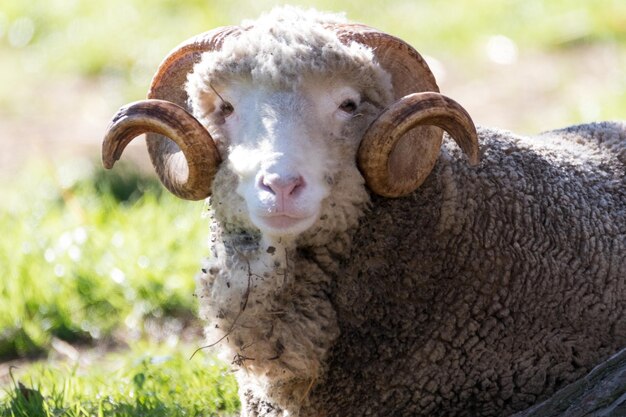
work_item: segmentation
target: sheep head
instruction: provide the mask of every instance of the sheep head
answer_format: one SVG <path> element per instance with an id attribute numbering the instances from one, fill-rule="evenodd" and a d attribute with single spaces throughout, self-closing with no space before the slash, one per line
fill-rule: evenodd
<path id="1" fill-rule="evenodd" d="M 452 135 L 474 165 L 479 161 L 476 131 L 470 117 L 460 105 L 439 93 L 434 77 L 419 54 L 402 40 L 368 27 L 310 14 L 296 13 L 292 22 L 273 16 L 240 26 L 219 28 L 193 38 L 176 48 L 162 63 L 153 80 L 147 99 L 122 108 L 113 119 L 103 143 L 104 167 L 111 168 L 128 142 L 141 133 L 148 132 L 148 146 L 152 161 L 163 184 L 174 194 L 184 199 L 201 199 L 211 195 L 213 179 L 222 171 L 234 174 L 237 193 L 245 203 L 250 221 L 264 233 L 295 235 L 309 229 L 322 214 L 322 205 L 343 177 L 359 176 L 357 166 L 370 190 L 383 196 L 398 197 L 412 192 L 426 179 L 438 158 L 443 128 Z M 299 26 L 308 28 L 300 32 L 292 28 Z M 279 27 L 293 26 L 284 33 Z"/>

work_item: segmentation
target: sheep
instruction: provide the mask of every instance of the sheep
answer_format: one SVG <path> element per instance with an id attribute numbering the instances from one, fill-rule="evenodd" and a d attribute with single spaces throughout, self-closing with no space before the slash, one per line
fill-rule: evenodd
<path id="1" fill-rule="evenodd" d="M 237 368 L 243 416 L 505 416 L 539 403 L 567 384 L 581 379 L 589 370 L 626 345 L 626 122 L 605 122 L 574 126 L 528 138 L 488 127 L 476 127 L 461 105 L 440 93 L 434 78 L 420 54 L 402 40 L 335 15 L 284 7 L 237 26 L 221 27 L 194 37 L 171 52 L 158 69 L 146 99 L 124 107 L 114 116 L 103 142 L 103 163 L 110 169 L 132 139 L 145 131 L 152 162 L 164 186 L 181 198 L 195 200 L 209 197 L 211 210 L 210 255 L 197 279 L 200 316 L 207 321 L 207 341 Z"/>

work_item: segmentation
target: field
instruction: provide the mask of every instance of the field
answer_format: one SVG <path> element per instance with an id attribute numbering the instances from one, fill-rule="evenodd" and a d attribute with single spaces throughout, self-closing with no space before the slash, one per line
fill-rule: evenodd
<path id="1" fill-rule="evenodd" d="M 203 345 L 201 325 L 195 317 L 194 278 L 203 256 L 208 226 L 205 204 L 181 201 L 165 192 L 150 172 L 143 143 L 133 144 L 125 165 L 105 173 L 98 161 L 99 144 L 110 117 L 121 104 L 143 98 L 154 69 L 170 49 L 193 34 L 255 16 L 277 2 L 266 1 L 116 0 L 93 2 L 82 0 L 4 0 L 0 6 L 0 90 L 0 332 L 0 416 L 170 416 L 231 415 L 237 412 L 236 386 L 228 365 L 203 350 L 190 359 L 195 350 Z M 532 133 L 580 122 L 626 118 L 626 2 L 619 0 L 479 0 L 474 2 L 396 1 L 338 3 L 323 0 L 291 3 L 348 13 L 350 19 L 366 23 L 406 39 L 428 58 L 443 92 L 464 104 L 477 123 Z"/>

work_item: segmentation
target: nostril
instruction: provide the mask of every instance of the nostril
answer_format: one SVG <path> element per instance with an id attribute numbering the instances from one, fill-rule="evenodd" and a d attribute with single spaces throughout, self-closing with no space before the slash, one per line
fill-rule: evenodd
<path id="1" fill-rule="evenodd" d="M 298 192 L 303 188 L 304 188 L 305 184 L 304 180 L 302 176 L 297 176 L 299 177 L 294 178 L 292 182 L 292 186 L 290 190 L 289 191 L 289 195 L 294 195 Z"/>
<path id="2" fill-rule="evenodd" d="M 285 177 L 275 174 L 270 174 L 266 175 L 262 175 L 259 179 L 258 184 L 259 188 L 267 192 L 269 192 L 275 195 L 290 196 L 294 196 L 305 186 L 305 182 L 302 176 L 291 176 Z"/>
<path id="3" fill-rule="evenodd" d="M 275 194 L 274 190 L 272 189 L 271 182 L 264 176 L 259 177 L 258 186 L 261 190 L 263 190 L 272 194 Z"/>

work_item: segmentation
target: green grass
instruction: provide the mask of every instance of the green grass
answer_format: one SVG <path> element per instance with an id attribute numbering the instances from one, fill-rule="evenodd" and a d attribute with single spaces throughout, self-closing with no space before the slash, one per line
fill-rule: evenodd
<path id="1" fill-rule="evenodd" d="M 193 278 L 206 251 L 204 244 L 208 228 L 207 222 L 202 219 L 203 203 L 183 202 L 162 191 L 156 180 L 123 167 L 107 173 L 88 162 L 57 168 L 50 166 L 28 168 L 14 183 L 2 185 L 4 199 L 0 200 L 0 230 L 3 237 L 0 241 L 0 360 L 41 354 L 47 352 L 52 336 L 72 343 L 85 342 L 93 343 L 111 336 L 113 332 L 142 332 L 145 318 L 173 317 L 188 320 L 195 313 Z"/>
<path id="2" fill-rule="evenodd" d="M 196 309 L 193 278 L 206 251 L 207 221 L 202 218 L 204 204 L 181 201 L 164 192 L 156 180 L 123 165 L 110 172 L 104 172 L 99 164 L 84 161 L 60 167 L 43 164 L 27 167 L 17 180 L 1 182 L 4 197 L 0 202 L 0 339 L 0 362 L 15 358 L 42 358 L 31 363 L 20 361 L 19 368 L 13 370 L 13 381 L 3 384 L 0 394 L 0 416 L 60 416 L 75 417 L 108 416 L 196 416 L 231 415 L 238 409 L 236 384 L 226 366 L 203 354 L 189 358 L 201 341 L 193 340 L 195 346 L 178 343 L 182 326 L 194 321 Z M 87 351 L 81 357 L 90 359 L 89 363 L 42 359 L 56 356 L 51 346 L 57 338 Z M 178 321 L 167 344 L 161 345 L 146 339 L 149 320 Z M 94 346 L 110 344 L 112 340 L 122 346 L 130 342 L 131 349 L 93 357 Z"/>
<path id="3" fill-rule="evenodd" d="M 25 369 L 14 369 L 11 385 L 4 393 L 0 393 L 0 417 L 51 417 L 55 416 L 74 417 L 131 417 L 222 416 L 233 415 L 239 407 L 236 384 L 233 377 L 225 366 L 205 355 L 197 355 L 190 360 L 191 347 L 179 346 L 173 351 L 171 347 L 142 343 L 133 347 L 132 351 L 123 353 L 111 353 L 95 359 L 88 369 L 81 365 L 47 361 L 35 364 Z"/>

